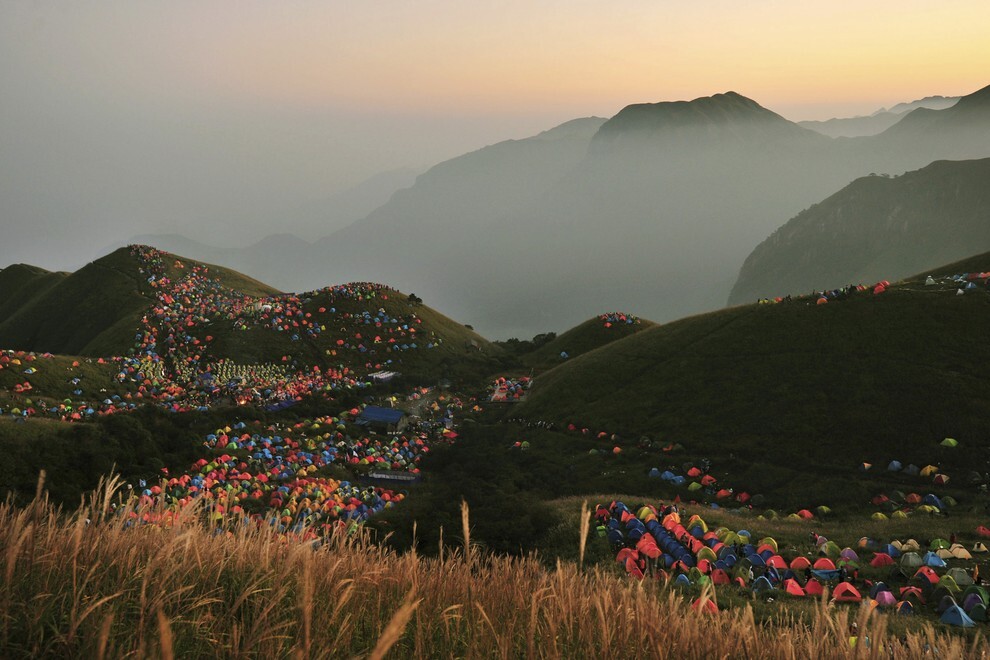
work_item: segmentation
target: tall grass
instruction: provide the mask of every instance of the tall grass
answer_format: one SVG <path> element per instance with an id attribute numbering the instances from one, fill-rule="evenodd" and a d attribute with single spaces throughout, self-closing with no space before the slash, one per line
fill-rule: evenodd
<path id="1" fill-rule="evenodd" d="M 709 615 L 695 610 L 676 592 L 650 582 L 630 582 L 597 568 L 562 562 L 549 571 L 536 560 L 493 557 L 470 547 L 468 510 L 464 508 L 464 548 L 430 560 L 413 553 L 398 555 L 373 544 L 362 534 L 334 536 L 320 543 L 274 534 L 269 527 L 211 525 L 196 507 L 177 513 L 168 525 L 134 525 L 135 517 L 163 515 L 163 508 L 133 509 L 116 495 L 119 483 L 110 479 L 73 514 L 60 512 L 41 497 L 24 509 L 0 504 L 0 576 L 0 655 L 7 657 L 287 657 L 310 658 L 363 656 L 380 657 L 757 657 L 830 658 L 859 653 L 864 657 L 916 657 L 935 647 L 940 658 L 963 658 L 986 650 L 983 640 L 969 641 L 928 628 L 901 641 L 886 633 L 886 619 L 863 609 L 832 609 L 820 602 L 810 625 L 784 615 L 770 624 L 756 624 L 749 606 Z M 871 637 L 870 649 L 849 646 L 847 629 L 855 618 L 861 635 Z"/>

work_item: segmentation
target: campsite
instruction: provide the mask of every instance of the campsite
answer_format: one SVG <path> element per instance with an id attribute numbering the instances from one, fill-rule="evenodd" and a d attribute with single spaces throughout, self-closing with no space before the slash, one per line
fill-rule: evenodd
<path id="1" fill-rule="evenodd" d="M 76 337 L 3 337 L 12 347 L 0 353 L 0 443 L 5 453 L 6 603 L 35 613 L 5 630 L 2 646 L 25 653 L 178 647 L 193 655 L 244 644 L 281 654 L 310 638 L 294 616 L 299 598 L 308 617 L 339 618 L 338 608 L 298 580 L 330 560 L 355 562 L 324 584 L 343 601 L 375 594 L 371 627 L 335 626 L 338 647 L 366 653 L 395 621 L 405 621 L 392 642 L 410 652 L 428 636 L 455 654 L 495 643 L 512 655 L 552 633 L 561 655 L 589 643 L 599 654 L 613 647 L 604 627 L 589 632 L 570 627 L 580 611 L 546 609 L 562 592 L 595 594 L 582 608 L 620 602 L 664 618 L 643 642 L 652 646 L 673 617 L 688 622 L 705 615 L 727 630 L 741 627 L 758 648 L 772 649 L 783 639 L 818 650 L 848 648 L 860 635 L 904 658 L 934 644 L 944 652 L 967 653 L 982 643 L 990 598 L 990 466 L 982 424 L 987 403 L 978 393 L 984 343 L 957 330 L 980 324 L 990 312 L 990 257 L 984 255 L 913 278 L 759 302 L 668 324 L 654 324 L 628 312 L 605 312 L 569 332 L 522 342 L 490 342 L 397 290 L 371 283 L 340 285 L 298 295 L 277 293 L 232 273 L 144 246 L 134 246 L 107 256 L 136 288 L 109 327 L 79 327 Z M 204 603 L 190 610 L 166 590 L 138 605 L 138 583 L 115 585 L 108 574 L 120 559 L 57 546 L 64 535 L 120 547 L 128 543 L 201 544 L 238 558 L 206 592 L 187 581 L 207 567 L 153 553 L 127 560 L 170 572 L 171 587 Z M 241 640 L 226 633 L 203 637 L 207 604 L 249 584 L 271 585 L 242 595 L 276 633 L 255 630 Z M 26 595 L 59 578 L 48 558 L 67 552 L 88 569 L 85 616 L 54 624 L 78 596 L 32 603 Z M 463 570 L 493 576 L 509 570 L 534 583 L 509 596 L 469 579 L 442 596 L 424 585 Z M 27 296 L 16 314 L 46 328 L 53 319 Z M 478 618 L 487 622 L 487 642 L 456 641 Z M 841 360 L 871 360 L 870 379 L 852 379 Z M 390 586 L 368 577 L 354 583 L 363 556 Z M 530 623 L 496 615 L 492 608 L 523 608 Z M 152 619 L 136 632 L 127 625 L 133 607 Z M 408 623 L 428 608 L 439 608 L 429 623 Z M 271 558 L 249 570 L 253 552 Z M 912 362 L 900 357 L 936 344 Z M 235 607 L 222 615 L 228 622 L 241 616 Z M 471 608 L 456 589 L 473 592 Z M 58 283 L 41 295 L 61 296 Z"/>

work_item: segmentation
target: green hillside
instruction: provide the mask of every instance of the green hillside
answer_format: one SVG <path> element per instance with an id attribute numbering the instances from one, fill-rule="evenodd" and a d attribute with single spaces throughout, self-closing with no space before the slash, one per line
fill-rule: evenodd
<path id="1" fill-rule="evenodd" d="M 784 494 L 786 501 L 823 501 L 831 487 L 845 500 L 852 493 L 867 497 L 871 487 L 864 486 L 855 468 L 864 461 L 883 467 L 892 459 L 921 466 L 934 462 L 963 486 L 971 470 L 986 471 L 990 466 L 985 421 L 990 413 L 985 365 L 990 356 L 990 347 L 975 329 L 990 322 L 990 297 L 982 285 L 959 296 L 955 282 L 926 286 L 920 277 L 894 286 L 879 296 L 867 290 L 819 306 L 810 297 L 777 304 L 743 306 L 689 318 L 646 330 L 559 366 L 536 379 L 527 400 L 513 409 L 514 415 L 618 433 L 683 443 L 695 456 L 709 456 L 727 470 L 739 487 Z M 915 478 L 897 486 L 917 490 L 931 485 Z M 938 445 L 946 437 L 958 438 L 961 448 L 947 449 Z M 990 254 L 966 262 L 990 265 Z M 955 266 L 934 270 L 955 273 Z"/>
<path id="2" fill-rule="evenodd" d="M 51 287 L 65 279 L 69 273 L 47 271 L 42 268 L 25 264 L 14 264 L 0 270 L 0 318 L 4 318 L 24 304 L 27 300 L 41 295 Z"/>
<path id="3" fill-rule="evenodd" d="M 628 319 L 610 319 L 610 314 L 603 314 L 588 320 L 563 333 L 525 356 L 524 360 L 529 365 L 536 367 L 547 367 L 559 364 L 566 359 L 570 359 L 655 326 L 654 322 L 629 315 L 622 314 Z M 566 354 L 567 358 L 562 357 L 562 353 Z"/>

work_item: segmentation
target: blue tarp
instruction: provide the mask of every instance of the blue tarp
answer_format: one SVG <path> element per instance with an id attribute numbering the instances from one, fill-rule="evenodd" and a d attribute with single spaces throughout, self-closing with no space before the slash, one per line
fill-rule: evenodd
<path id="1" fill-rule="evenodd" d="M 399 422 L 405 414 L 402 410 L 373 406 L 367 406 L 361 413 L 358 419 L 358 423 L 369 424 L 369 423 L 390 424 L 395 424 Z"/>

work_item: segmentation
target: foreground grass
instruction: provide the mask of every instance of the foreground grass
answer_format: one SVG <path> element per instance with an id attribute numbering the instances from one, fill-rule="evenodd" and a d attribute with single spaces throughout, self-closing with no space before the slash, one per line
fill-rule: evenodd
<path id="1" fill-rule="evenodd" d="M 857 618 L 860 632 L 872 638 L 871 650 L 899 657 L 917 657 L 933 646 L 941 658 L 968 657 L 985 651 L 985 642 L 942 635 L 929 625 L 901 640 L 887 632 L 887 619 L 864 610 L 831 609 L 821 602 L 804 622 L 786 615 L 758 626 L 749 606 L 713 615 L 695 613 L 679 595 L 656 584 L 631 582 L 596 570 L 582 572 L 576 562 L 546 570 L 538 561 L 479 555 L 472 545 L 466 507 L 461 531 L 466 550 L 427 559 L 413 553 L 399 555 L 368 543 L 362 536 L 339 535 L 322 544 L 272 534 L 267 527 L 246 526 L 230 531 L 201 522 L 204 512 L 190 507 L 166 526 L 134 526 L 128 521 L 162 511 L 122 508 L 110 516 L 115 484 L 111 481 L 74 515 L 63 516 L 42 498 L 27 507 L 0 506 L 0 648 L 5 657 L 46 656 L 87 657 L 337 657 L 359 655 L 374 657 L 688 657 L 844 657 L 854 652 L 845 633 L 852 618 Z"/>

